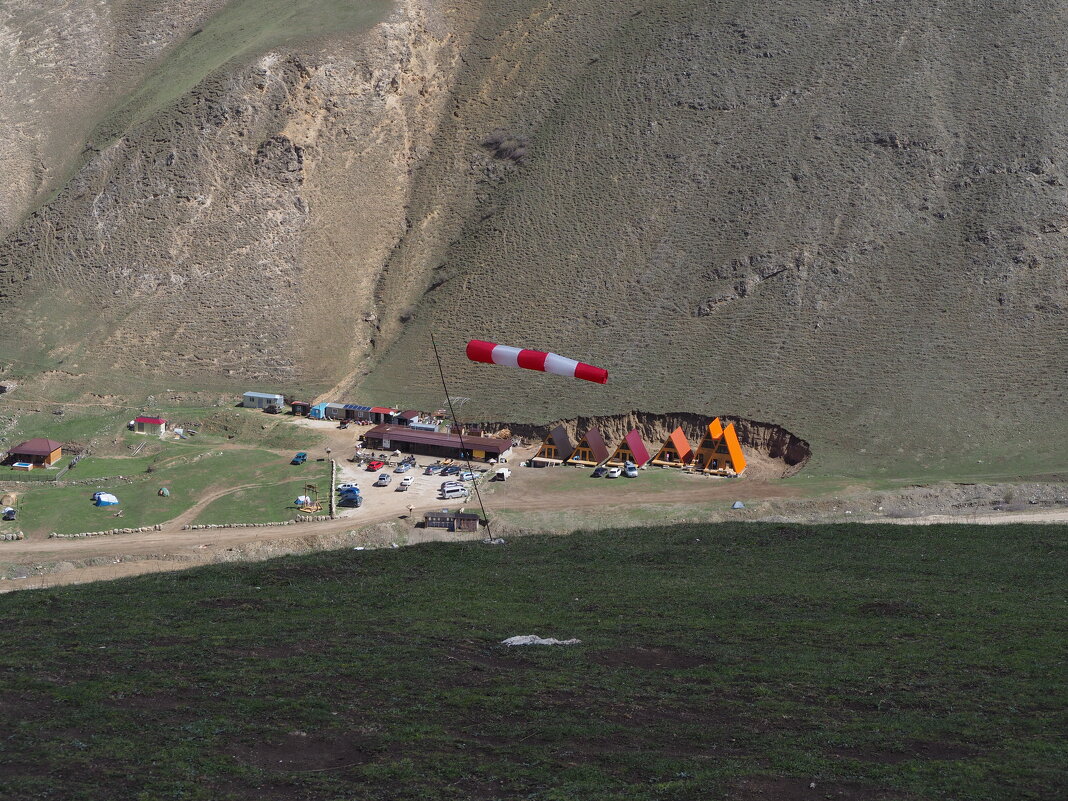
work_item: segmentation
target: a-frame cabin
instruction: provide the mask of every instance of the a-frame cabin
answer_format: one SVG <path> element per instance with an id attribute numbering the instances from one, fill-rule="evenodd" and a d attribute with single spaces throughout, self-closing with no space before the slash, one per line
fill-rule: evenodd
<path id="1" fill-rule="evenodd" d="M 693 457 L 693 450 L 681 427 L 677 427 L 669 436 L 651 461 L 654 465 L 678 467 L 684 467 L 690 464 Z"/>
<path id="2" fill-rule="evenodd" d="M 563 425 L 558 425 L 550 432 L 542 443 L 537 453 L 530 462 L 533 466 L 559 465 L 566 461 L 574 451 L 574 447 Z"/>
<path id="3" fill-rule="evenodd" d="M 693 462 L 694 468 L 708 474 L 726 475 L 743 473 L 747 465 L 733 423 L 723 427 L 718 416 L 708 425 L 707 430 L 698 447 Z"/>
<path id="4" fill-rule="evenodd" d="M 628 461 L 640 467 L 650 461 L 650 457 L 646 445 L 637 429 L 633 429 L 628 433 L 607 462 L 608 466 L 622 466 Z"/>
<path id="5" fill-rule="evenodd" d="M 596 466 L 606 461 L 611 453 L 598 427 L 591 427 L 579 443 L 567 461 L 570 464 L 589 466 Z"/>

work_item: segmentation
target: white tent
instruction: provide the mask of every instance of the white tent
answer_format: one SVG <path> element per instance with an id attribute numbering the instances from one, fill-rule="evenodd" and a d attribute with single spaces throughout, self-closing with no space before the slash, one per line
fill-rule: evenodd
<path id="1" fill-rule="evenodd" d="M 745 507 L 743 502 L 739 501 L 735 501 L 731 508 L 734 509 L 744 509 Z"/>
<path id="2" fill-rule="evenodd" d="M 299 507 L 302 506 L 308 506 L 312 504 L 312 500 L 308 495 L 304 495 L 296 497 L 294 504 Z"/>
<path id="3" fill-rule="evenodd" d="M 100 506 L 117 505 L 119 502 L 118 498 L 113 494 L 104 492 L 99 492 L 95 494 L 95 505 Z"/>

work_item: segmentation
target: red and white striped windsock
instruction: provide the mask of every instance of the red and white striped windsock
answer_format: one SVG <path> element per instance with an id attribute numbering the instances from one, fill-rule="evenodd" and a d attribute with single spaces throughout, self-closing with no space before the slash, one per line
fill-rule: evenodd
<path id="1" fill-rule="evenodd" d="M 554 353 L 512 347 L 479 340 L 470 340 L 465 352 L 471 361 L 516 367 L 552 373 L 558 375 L 577 378 L 603 384 L 608 383 L 608 370 L 567 358 Z"/>

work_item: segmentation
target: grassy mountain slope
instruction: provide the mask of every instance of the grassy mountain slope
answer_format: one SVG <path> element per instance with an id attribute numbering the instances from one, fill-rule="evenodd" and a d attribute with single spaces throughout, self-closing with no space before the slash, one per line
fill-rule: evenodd
<path id="1" fill-rule="evenodd" d="M 430 329 L 455 344 L 469 336 L 554 349 L 609 367 L 614 379 L 607 389 L 470 366 L 451 356 L 456 391 L 499 418 L 547 420 L 573 412 L 687 409 L 776 420 L 814 443 L 814 467 L 848 472 L 983 469 L 978 460 L 1063 467 L 1063 459 L 1042 444 L 1048 431 L 1064 436 L 1068 232 L 1064 103 L 1050 91 L 1067 62 L 1039 15 L 965 4 L 905 4 L 892 10 L 791 3 L 750 9 L 692 3 L 642 3 L 605 13 L 592 5 L 551 14 L 540 4 L 481 20 L 482 48 L 458 81 L 459 109 L 420 197 L 462 198 L 460 219 L 404 332 L 363 385 L 377 398 L 399 383 L 441 395 L 426 364 Z M 492 159 L 477 144 L 498 126 L 529 141 L 523 165 Z M 473 162 L 465 173 L 451 169 L 459 152 Z"/>
<path id="2" fill-rule="evenodd" d="M 1066 185 L 1063 8 L 1051 2 L 1017 10 L 996 3 L 874 4 L 774 3 L 755 8 L 693 1 L 550 4 L 541 0 L 404 1 L 378 27 L 313 40 L 245 30 L 236 23 L 247 3 L 231 3 L 145 81 L 96 133 L 104 147 L 54 199 L 0 244 L 0 292 L 6 299 L 3 356 L 78 365 L 78 372 L 119 368 L 151 380 L 254 381 L 309 393 L 333 386 L 369 401 L 439 406 L 442 399 L 428 345 L 431 330 L 439 334 L 455 393 L 473 398 L 465 412 L 490 419 L 542 422 L 562 417 L 647 410 L 730 414 L 779 423 L 814 445 L 811 469 L 828 473 L 915 475 L 1052 472 L 1066 466 L 1056 443 L 1065 439 L 1068 192 Z M 555 350 L 609 367 L 613 383 L 597 387 L 465 364 L 460 353 L 468 336 Z M 317 3 L 299 17 L 307 32 L 323 32 L 335 13 Z"/>

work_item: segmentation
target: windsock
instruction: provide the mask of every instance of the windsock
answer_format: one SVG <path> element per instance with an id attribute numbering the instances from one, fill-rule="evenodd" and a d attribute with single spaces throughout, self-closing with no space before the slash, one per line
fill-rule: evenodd
<path id="1" fill-rule="evenodd" d="M 577 378 L 597 383 L 605 384 L 608 380 L 607 370 L 548 352 L 517 348 L 479 340 L 470 340 L 465 351 L 471 361 L 516 367 L 552 373 L 561 376 Z"/>

